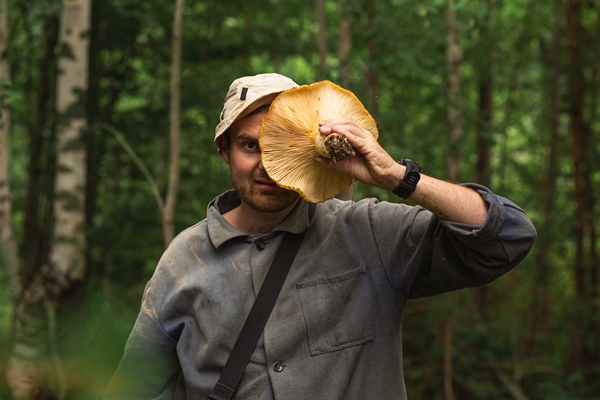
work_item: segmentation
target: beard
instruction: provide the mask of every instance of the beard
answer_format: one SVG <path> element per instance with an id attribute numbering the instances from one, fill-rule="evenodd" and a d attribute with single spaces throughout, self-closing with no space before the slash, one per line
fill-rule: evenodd
<path id="1" fill-rule="evenodd" d="M 297 200 L 299 196 L 296 192 L 278 187 L 275 189 L 266 191 L 261 189 L 255 184 L 255 180 L 241 179 L 232 173 L 232 182 L 235 189 L 242 202 L 246 204 L 251 208 L 259 212 L 272 213 L 276 213 L 282 211 L 291 205 Z M 261 179 L 268 179 L 268 177 L 264 177 Z"/>

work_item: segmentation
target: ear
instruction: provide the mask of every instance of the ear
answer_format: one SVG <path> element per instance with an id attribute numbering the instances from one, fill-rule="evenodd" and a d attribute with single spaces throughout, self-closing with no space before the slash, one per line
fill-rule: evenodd
<path id="1" fill-rule="evenodd" d="M 230 165 L 229 143 L 229 142 L 224 136 L 224 135 L 217 139 L 217 141 L 218 149 L 219 153 L 228 165 Z"/>

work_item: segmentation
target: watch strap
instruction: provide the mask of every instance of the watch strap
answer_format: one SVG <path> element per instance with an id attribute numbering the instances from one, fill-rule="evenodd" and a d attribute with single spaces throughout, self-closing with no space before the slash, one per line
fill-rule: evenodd
<path id="1" fill-rule="evenodd" d="M 416 186 L 420 179 L 420 175 L 421 169 L 420 165 L 416 162 L 412 160 L 408 159 L 402 159 L 396 162 L 400 163 L 398 164 L 404 165 L 406 169 L 405 174 L 403 178 L 398 185 L 392 192 L 396 195 L 404 199 L 406 199 L 416 190 Z"/>

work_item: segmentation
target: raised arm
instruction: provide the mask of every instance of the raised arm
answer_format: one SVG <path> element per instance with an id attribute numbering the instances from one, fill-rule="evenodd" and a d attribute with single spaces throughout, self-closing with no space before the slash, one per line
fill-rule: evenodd
<path id="1" fill-rule="evenodd" d="M 325 135 L 336 133 L 343 135 L 357 152 L 356 156 L 334 163 L 324 157 L 316 160 L 321 163 L 346 173 L 362 183 L 391 191 L 397 187 L 405 175 L 406 167 L 395 161 L 380 145 L 369 132 L 364 129 L 351 119 L 332 119 L 321 123 L 320 132 Z M 443 181 L 421 173 L 421 178 L 409 199 L 424 207 L 440 218 L 450 221 L 480 226 L 484 224 L 487 214 L 487 204 L 478 192 L 470 188 Z"/>

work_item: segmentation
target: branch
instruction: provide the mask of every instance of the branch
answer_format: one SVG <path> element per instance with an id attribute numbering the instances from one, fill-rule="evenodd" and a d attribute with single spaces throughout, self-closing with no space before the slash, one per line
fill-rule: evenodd
<path id="1" fill-rule="evenodd" d="M 140 169 L 150 185 L 156 201 L 161 213 L 163 212 L 165 206 L 157 184 L 152 175 L 142 160 L 138 157 L 133 149 L 127 142 L 123 135 L 112 126 L 102 122 L 98 122 L 89 127 L 89 129 L 99 128 L 107 131 L 112 134 L 128 153 L 131 158 Z"/>

